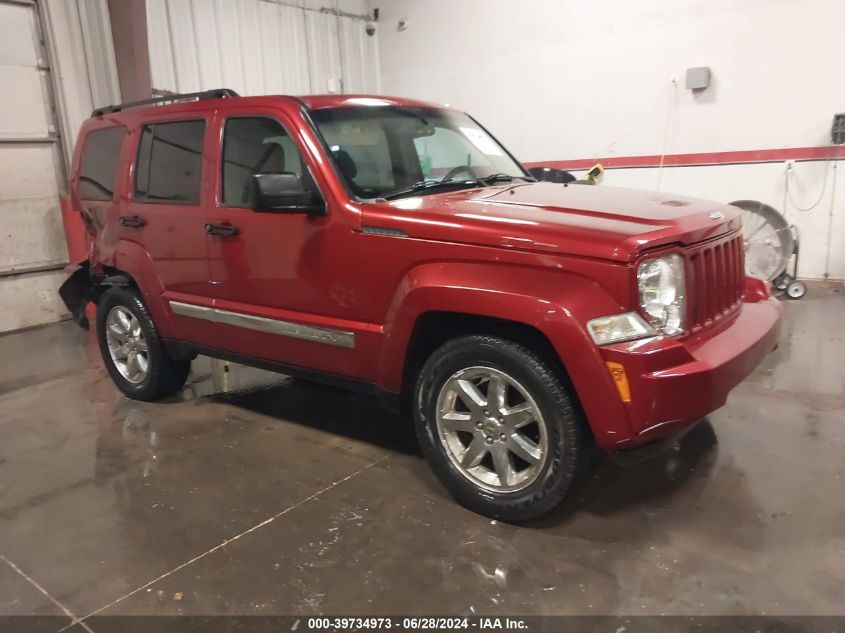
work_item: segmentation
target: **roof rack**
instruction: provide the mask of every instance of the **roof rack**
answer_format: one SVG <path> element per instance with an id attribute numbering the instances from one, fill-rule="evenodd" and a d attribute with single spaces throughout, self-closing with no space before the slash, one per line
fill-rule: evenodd
<path id="1" fill-rule="evenodd" d="M 187 100 L 198 100 L 237 97 L 240 96 L 235 91 L 227 88 L 223 88 L 199 92 L 187 93 L 178 93 L 118 104 L 106 106 L 94 109 L 91 116 L 94 117 L 116 112 L 133 107 L 169 102 L 173 102 Z"/>

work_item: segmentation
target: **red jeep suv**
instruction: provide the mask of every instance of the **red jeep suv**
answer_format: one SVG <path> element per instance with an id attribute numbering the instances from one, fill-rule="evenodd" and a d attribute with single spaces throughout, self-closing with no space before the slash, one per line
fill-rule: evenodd
<path id="1" fill-rule="evenodd" d="M 572 183 L 535 182 L 513 156 L 471 116 L 454 109 L 406 99 L 357 95 L 240 97 L 227 89 L 100 108 L 82 125 L 70 175 L 69 207 L 82 214 L 89 242 L 89 260 L 80 263 L 59 291 L 77 321 L 87 328 L 86 304 L 96 303 L 96 330 L 105 365 L 118 388 L 130 398 L 153 401 L 180 390 L 197 353 L 377 393 L 389 404 L 413 417 L 420 445 L 436 474 L 459 502 L 489 516 L 515 521 L 540 516 L 559 504 L 594 445 L 625 461 L 657 451 L 725 402 L 727 395 L 776 344 L 782 308 L 763 281 L 745 276 L 739 211 L 731 206 L 677 196 Z"/>

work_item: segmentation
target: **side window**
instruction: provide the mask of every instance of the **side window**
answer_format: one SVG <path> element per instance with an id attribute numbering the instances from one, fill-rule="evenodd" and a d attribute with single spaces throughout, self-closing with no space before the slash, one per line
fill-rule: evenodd
<path id="1" fill-rule="evenodd" d="M 201 166 L 205 121 L 200 120 L 149 124 L 144 126 L 141 133 L 136 169 L 134 195 L 137 200 L 149 200 L 198 203 L 200 198 Z"/>
<path id="2" fill-rule="evenodd" d="M 298 175 L 306 189 L 313 189 L 314 185 L 300 153 L 293 140 L 277 120 L 260 117 L 232 118 L 226 121 L 223 138 L 222 165 L 222 197 L 224 205 L 243 206 L 248 202 L 249 185 L 251 177 L 256 174 L 290 172 Z"/>
<path id="3" fill-rule="evenodd" d="M 78 190 L 80 198 L 88 200 L 109 200 L 113 198 L 118 161 L 121 147 L 126 131 L 124 127 L 113 127 L 92 131 L 87 135 L 81 158 L 80 174 Z"/>

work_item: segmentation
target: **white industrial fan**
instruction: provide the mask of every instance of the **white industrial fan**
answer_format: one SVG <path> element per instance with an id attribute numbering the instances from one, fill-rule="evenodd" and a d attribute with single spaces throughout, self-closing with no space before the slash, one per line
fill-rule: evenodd
<path id="1" fill-rule="evenodd" d="M 783 291 L 792 299 L 799 299 L 806 294 L 807 288 L 803 282 L 796 279 L 798 262 L 799 242 L 797 229 L 788 223 L 784 217 L 772 207 L 759 201 L 749 200 L 740 200 L 730 203 L 742 210 L 743 233 L 745 253 L 745 267 L 747 273 L 770 281 L 776 289 Z M 787 271 L 790 259 L 794 256 L 792 274 Z"/>

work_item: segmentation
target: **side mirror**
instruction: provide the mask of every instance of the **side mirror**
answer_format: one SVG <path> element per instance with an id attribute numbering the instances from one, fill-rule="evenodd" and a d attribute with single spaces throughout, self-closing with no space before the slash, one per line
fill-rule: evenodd
<path id="1" fill-rule="evenodd" d="M 280 172 L 282 173 L 256 174 L 252 176 L 249 185 L 249 205 L 254 211 L 276 213 L 297 213 L 319 215 L 325 214 L 326 209 L 324 200 L 317 192 L 305 190 L 298 175 L 291 172 Z"/>

